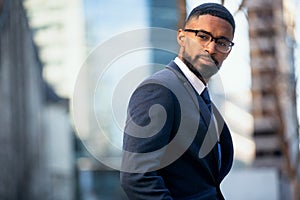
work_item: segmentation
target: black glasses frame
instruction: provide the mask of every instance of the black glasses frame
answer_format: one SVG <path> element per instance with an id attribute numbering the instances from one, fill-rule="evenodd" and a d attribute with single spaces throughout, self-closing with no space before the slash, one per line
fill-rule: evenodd
<path id="1" fill-rule="evenodd" d="M 225 52 L 231 51 L 229 50 L 233 47 L 231 46 L 234 46 L 234 43 L 227 38 L 225 37 L 215 37 L 211 35 L 211 33 L 201 30 L 189 29 L 185 29 L 183 30 L 187 32 L 191 32 L 195 33 L 195 35 L 196 37 L 199 32 L 209 35 L 211 38 L 210 42 L 214 41 L 216 41 L 214 42 L 218 44 L 218 40 L 220 39 L 224 39 L 229 42 L 228 50 Z"/>

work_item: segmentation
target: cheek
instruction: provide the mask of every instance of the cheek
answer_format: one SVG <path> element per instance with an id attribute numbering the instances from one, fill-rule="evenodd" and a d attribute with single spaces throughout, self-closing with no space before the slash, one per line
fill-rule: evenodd
<path id="1" fill-rule="evenodd" d="M 225 59 L 226 59 L 228 54 L 226 55 L 221 55 L 215 56 L 215 60 L 216 58 L 221 65 Z"/>
<path id="2" fill-rule="evenodd" d="M 201 50 L 200 46 L 195 43 L 195 41 L 191 41 L 191 42 L 186 43 L 185 50 L 186 54 L 191 55 L 189 56 L 194 57 L 198 55 L 198 53 L 199 55 L 201 51 L 204 51 L 202 50 Z"/>
<path id="3" fill-rule="evenodd" d="M 198 49 L 198 51 L 200 46 L 198 42 L 193 39 L 190 39 L 190 38 L 186 40 L 186 48 L 190 48 L 191 50 Z"/>

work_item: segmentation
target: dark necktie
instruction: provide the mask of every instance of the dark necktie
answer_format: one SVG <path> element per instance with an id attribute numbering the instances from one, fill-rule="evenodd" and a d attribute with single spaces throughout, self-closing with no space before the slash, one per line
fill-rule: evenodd
<path id="1" fill-rule="evenodd" d="M 212 111 L 211 107 L 212 109 L 212 105 L 208 91 L 208 90 L 206 87 L 203 92 L 202 91 L 201 96 L 206 104 L 207 104 L 208 108 L 210 111 L 210 112 Z M 219 141 L 217 142 L 218 154 L 218 166 L 220 172 L 221 166 L 221 146 Z"/>
<path id="2" fill-rule="evenodd" d="M 208 90 L 206 87 L 201 94 L 201 98 L 202 97 L 204 101 L 207 105 L 211 113 L 211 106 L 212 108 L 210 97 L 208 91 Z"/>

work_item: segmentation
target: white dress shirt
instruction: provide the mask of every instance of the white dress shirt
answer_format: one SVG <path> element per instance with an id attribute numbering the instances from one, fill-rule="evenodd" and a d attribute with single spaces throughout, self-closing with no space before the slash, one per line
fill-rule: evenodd
<path id="1" fill-rule="evenodd" d="M 206 87 L 202 81 L 191 71 L 190 70 L 186 65 L 180 58 L 176 57 L 174 61 L 178 66 L 183 73 L 191 84 L 198 94 L 201 95 L 201 94 L 205 88 Z"/>

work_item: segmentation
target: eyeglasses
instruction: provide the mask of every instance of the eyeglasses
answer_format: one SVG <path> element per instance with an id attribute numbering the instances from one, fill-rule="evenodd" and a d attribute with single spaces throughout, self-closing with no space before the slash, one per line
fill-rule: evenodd
<path id="1" fill-rule="evenodd" d="M 222 37 L 216 38 L 214 37 L 209 33 L 202 30 L 186 29 L 183 30 L 187 32 L 192 32 L 196 34 L 194 35 L 198 37 L 201 44 L 201 45 L 206 46 L 210 43 L 210 42 L 215 41 L 216 46 L 216 50 L 217 50 L 222 53 L 227 53 L 231 50 L 234 43 L 227 39 L 228 38 Z"/>

